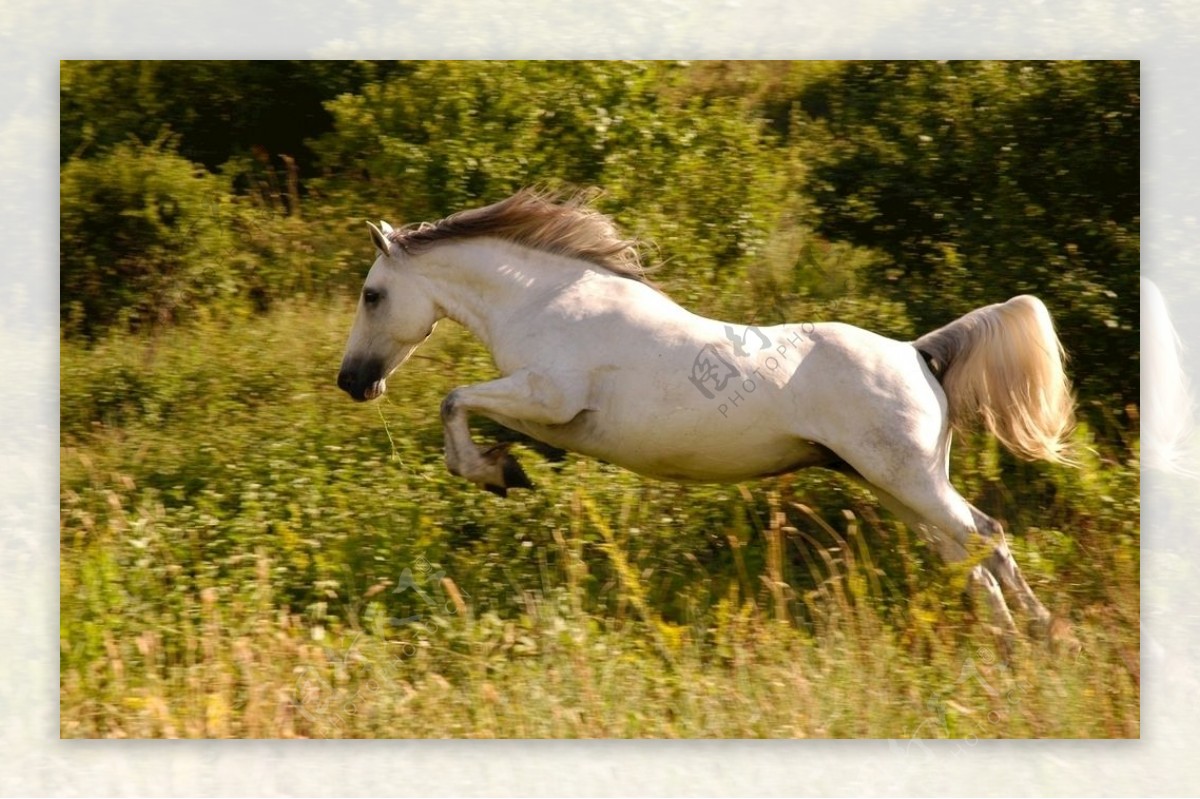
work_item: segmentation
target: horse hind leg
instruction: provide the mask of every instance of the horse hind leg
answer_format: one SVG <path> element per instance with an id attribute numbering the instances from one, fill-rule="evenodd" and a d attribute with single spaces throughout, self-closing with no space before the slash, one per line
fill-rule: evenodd
<path id="1" fill-rule="evenodd" d="M 1007 544 L 1001 524 L 963 499 L 945 477 L 938 473 L 928 491 L 921 494 L 916 513 L 927 521 L 933 533 L 935 545 L 942 557 L 949 562 L 960 562 L 969 556 L 974 544 L 980 540 L 992 549 L 982 562 L 972 568 L 970 578 L 972 586 L 984 593 L 996 623 L 1007 631 L 1015 631 L 1015 625 L 1002 594 L 1006 588 L 1030 620 L 1030 632 L 1036 637 L 1044 637 L 1050 629 L 1051 615 L 1025 580 Z M 906 497 L 906 504 L 914 504 L 911 497 Z"/>
<path id="2" fill-rule="evenodd" d="M 1001 588 L 992 572 L 985 568 L 983 564 L 978 564 L 971 569 L 968 577 L 970 588 L 977 594 L 982 593 L 988 604 L 993 623 L 1000 628 L 1007 640 L 1014 639 L 1019 631 L 1006 602 Z"/>
<path id="3" fill-rule="evenodd" d="M 912 529 L 925 532 L 939 556 L 947 563 L 961 562 L 968 557 L 969 552 L 963 541 L 969 541 L 969 532 L 962 535 L 948 535 L 942 527 L 931 523 L 926 515 L 918 512 L 891 493 L 870 482 L 856 473 L 852 473 L 854 477 L 871 489 L 882 505 Z M 974 565 L 968 574 L 968 588 L 975 597 L 982 596 L 988 608 L 993 624 L 999 628 L 1005 637 L 1012 638 L 1017 634 L 1017 627 L 995 575 L 983 563 Z M 961 514 L 957 514 L 958 521 L 950 525 L 952 530 L 963 521 Z M 956 514 L 943 514 L 942 525 Z M 959 497 L 964 505 L 971 506 Z"/>
<path id="4" fill-rule="evenodd" d="M 976 552 L 980 542 L 990 547 L 983 560 L 971 566 L 969 578 L 972 587 L 983 593 L 995 622 L 1007 632 L 1016 632 L 1001 586 L 1008 587 L 1021 606 L 1035 618 L 1035 632 L 1048 621 L 1049 615 L 1022 577 L 1007 547 L 1001 524 L 969 504 L 950 483 L 948 474 L 949 432 L 943 423 L 935 437 L 927 433 L 928 425 L 911 424 L 907 426 L 870 429 L 834 448 L 850 470 L 868 483 L 883 503 L 911 526 L 928 530 L 938 554 L 947 562 L 962 562 Z"/>
<path id="5" fill-rule="evenodd" d="M 1037 597 L 1023 576 L 1007 544 L 1002 527 L 997 521 L 968 503 L 978 530 L 983 537 L 996 543 L 992 552 L 984 564 L 989 572 L 1013 595 L 1023 611 L 1029 616 L 1031 631 L 1036 637 L 1044 637 L 1049 631 L 1051 620 L 1051 614 Z"/>

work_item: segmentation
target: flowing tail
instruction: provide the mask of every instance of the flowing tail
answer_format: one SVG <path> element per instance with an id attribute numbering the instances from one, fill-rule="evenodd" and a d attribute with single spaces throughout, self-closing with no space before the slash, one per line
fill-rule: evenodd
<path id="1" fill-rule="evenodd" d="M 977 420 L 1009 449 L 1025 459 L 1070 463 L 1068 440 L 1074 424 L 1074 397 L 1063 367 L 1065 355 L 1045 305 L 1034 296 L 1022 295 L 1003 303 L 975 309 L 959 319 L 916 340 L 912 345 L 922 352 L 947 395 L 951 425 L 962 430 Z"/>

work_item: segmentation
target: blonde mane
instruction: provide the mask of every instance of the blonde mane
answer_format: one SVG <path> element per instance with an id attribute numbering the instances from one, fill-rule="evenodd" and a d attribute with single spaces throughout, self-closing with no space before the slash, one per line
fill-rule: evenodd
<path id="1" fill-rule="evenodd" d="M 533 189 L 523 189 L 511 197 L 486 207 L 458 212 L 439 221 L 402 228 L 390 234 L 389 238 L 409 253 L 420 252 L 439 242 L 463 238 L 494 237 L 542 251 L 587 261 L 622 276 L 645 282 L 638 243 L 621 237 L 610 218 L 591 207 L 592 193 L 582 192 L 570 195 Z"/>

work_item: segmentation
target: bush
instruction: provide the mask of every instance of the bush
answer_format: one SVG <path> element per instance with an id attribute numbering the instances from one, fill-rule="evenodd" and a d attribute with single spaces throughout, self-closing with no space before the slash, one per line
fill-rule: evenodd
<path id="1" fill-rule="evenodd" d="M 61 204 L 60 312 L 64 333 L 91 335 L 117 324 L 137 329 L 178 320 L 200 302 L 235 296 L 239 282 L 227 263 L 234 246 L 229 223 L 232 211 L 228 192 L 219 179 L 174 153 L 163 139 L 147 145 L 134 142 L 121 145 L 99 158 L 70 160 L 63 168 L 60 176 Z"/>
<path id="2" fill-rule="evenodd" d="M 505 62 L 501 63 L 421 62 L 407 76 L 365 85 L 360 94 L 345 94 L 328 103 L 334 130 L 311 143 L 326 174 L 316 185 L 321 196 L 336 197 L 341 187 L 350 186 L 358 209 L 404 223 L 431 219 L 498 200 L 525 186 L 541 184 L 604 188 L 601 207 L 616 214 L 623 229 L 660 246 L 668 261 L 659 281 L 677 277 L 688 290 L 675 296 L 694 307 L 744 276 L 746 266 L 760 256 L 787 197 L 788 157 L 772 147 L 765 120 L 740 108 L 735 98 L 705 96 L 688 88 L 689 67 L 676 63 L 552 62 Z"/>
<path id="3" fill-rule="evenodd" d="M 1112 425 L 1111 411 L 1139 402 L 1138 351 L 1140 228 L 1140 92 L 1138 63 L 1126 62 L 878 62 L 850 64 L 802 93 L 803 105 L 821 110 L 834 141 L 813 168 L 812 196 L 820 211 L 818 232 L 880 252 L 872 277 L 887 295 L 904 301 L 918 331 L 938 327 L 972 308 L 1023 293 L 1036 293 L 1051 309 L 1069 354 L 1088 418 L 1112 439 L 1123 424 Z"/>

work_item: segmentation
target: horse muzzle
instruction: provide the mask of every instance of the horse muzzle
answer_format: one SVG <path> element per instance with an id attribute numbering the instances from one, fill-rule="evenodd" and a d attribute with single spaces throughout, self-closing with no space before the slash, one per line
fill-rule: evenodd
<path id="1" fill-rule="evenodd" d="M 339 388 L 345 391 L 356 401 L 360 402 L 375 399 L 385 394 L 386 386 L 382 361 L 377 359 L 355 360 L 344 361 L 338 375 L 337 383 Z"/>

